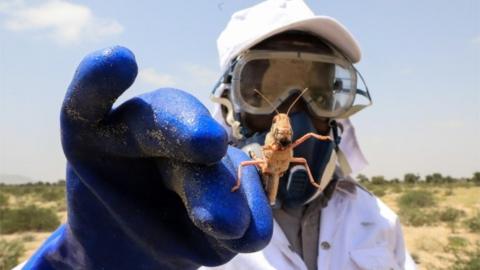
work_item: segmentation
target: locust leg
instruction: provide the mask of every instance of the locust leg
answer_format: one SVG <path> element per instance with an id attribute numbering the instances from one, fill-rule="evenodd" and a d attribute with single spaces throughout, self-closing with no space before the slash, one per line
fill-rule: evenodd
<path id="1" fill-rule="evenodd" d="M 253 165 L 257 165 L 265 162 L 262 160 L 251 160 L 249 161 L 245 161 L 241 162 L 238 168 L 237 176 L 237 180 L 235 185 L 236 186 L 232 187 L 231 191 L 234 192 L 240 187 L 241 177 L 242 169 L 244 166 Z"/>
<path id="2" fill-rule="evenodd" d="M 264 176 L 268 176 L 266 178 L 266 185 L 265 187 L 268 199 L 271 206 L 275 205 L 277 193 L 278 193 L 279 182 L 280 176 L 277 174 L 264 174 Z"/>
<path id="3" fill-rule="evenodd" d="M 311 132 L 306 134 L 297 140 L 292 144 L 292 149 L 296 147 L 304 142 L 308 139 L 312 137 L 313 137 L 319 140 L 332 140 L 330 136 L 327 136 L 319 135 Z"/>
<path id="4" fill-rule="evenodd" d="M 293 157 L 291 160 L 292 163 L 300 163 L 304 165 L 306 167 L 310 183 L 317 188 L 320 188 L 320 185 L 319 185 L 315 182 L 313 177 L 309 168 L 309 166 L 305 158 L 297 158 Z"/>
<path id="5" fill-rule="evenodd" d="M 250 151 L 248 152 L 250 157 L 252 158 L 250 159 L 257 160 L 257 157 L 254 151 Z"/>

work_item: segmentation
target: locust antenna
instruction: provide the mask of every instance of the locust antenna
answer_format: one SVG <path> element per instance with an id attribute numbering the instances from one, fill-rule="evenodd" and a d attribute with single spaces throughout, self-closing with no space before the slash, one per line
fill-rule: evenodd
<path id="1" fill-rule="evenodd" d="M 263 98 L 277 113 L 277 114 L 281 114 L 279 112 L 268 99 L 268 98 L 265 97 L 261 92 L 256 89 L 252 89 Z"/>
<path id="2" fill-rule="evenodd" d="M 288 115 L 290 111 L 293 107 L 303 95 L 308 89 L 308 87 L 304 89 L 300 94 L 294 101 L 290 106 L 286 113 Z"/>

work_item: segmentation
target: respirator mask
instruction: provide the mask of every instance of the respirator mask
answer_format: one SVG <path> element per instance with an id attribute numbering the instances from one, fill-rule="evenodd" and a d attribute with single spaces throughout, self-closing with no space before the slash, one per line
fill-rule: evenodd
<path id="1" fill-rule="evenodd" d="M 309 139 L 294 149 L 293 157 L 302 157 L 306 159 L 311 172 L 314 179 L 321 188 L 316 188 L 310 183 L 306 166 L 295 164 L 291 164 L 289 169 L 280 179 L 277 200 L 275 207 L 283 206 L 292 208 L 304 205 L 321 195 L 332 179 L 335 170 L 337 165 L 338 157 L 337 152 L 338 148 L 336 143 L 340 138 L 337 132 L 331 132 L 333 138 L 337 138 L 337 141 Z M 295 141 L 307 133 L 316 131 L 309 114 L 304 111 L 298 111 L 290 114 L 293 132 L 293 140 Z M 253 152 L 258 157 L 262 157 L 262 148 L 267 132 L 257 132 L 235 145 L 247 153 Z M 339 129 L 334 121 L 331 124 L 331 129 Z"/>

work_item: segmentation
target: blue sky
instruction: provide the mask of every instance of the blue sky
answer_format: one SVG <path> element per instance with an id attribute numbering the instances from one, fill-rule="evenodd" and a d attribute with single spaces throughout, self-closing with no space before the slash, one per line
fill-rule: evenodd
<path id="1" fill-rule="evenodd" d="M 34 179 L 53 180 L 64 178 L 65 162 L 60 144 L 59 111 L 64 94 L 77 65 L 87 53 L 108 46 L 118 44 L 128 47 L 135 53 L 140 69 L 136 82 L 119 102 L 143 92 L 166 86 L 172 86 L 189 91 L 210 108 L 209 92 L 219 74 L 216 46 L 216 39 L 234 11 L 248 7 L 261 1 L 123 1 L 76 1 L 56 0 L 34 1 L 7 1 L 0 1 L 0 173 L 25 175 Z M 334 17 L 345 25 L 359 41 L 364 58 L 357 66 L 366 79 L 375 104 L 352 118 L 362 147 L 370 165 L 363 173 L 369 175 L 384 175 L 390 178 L 399 177 L 408 172 L 423 174 L 438 172 L 458 177 L 467 177 L 480 169 L 480 0 L 400 1 L 370 0 L 366 1 L 324 0 L 320 1 L 306 1 L 316 14 Z"/>

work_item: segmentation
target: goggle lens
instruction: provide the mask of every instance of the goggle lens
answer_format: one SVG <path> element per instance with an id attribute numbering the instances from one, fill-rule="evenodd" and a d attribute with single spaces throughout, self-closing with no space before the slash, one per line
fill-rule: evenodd
<path id="1" fill-rule="evenodd" d="M 307 92 L 304 96 L 305 101 L 314 112 L 320 116 L 331 117 L 340 114 L 349 108 L 353 102 L 354 92 L 354 74 L 351 69 L 344 68 L 338 64 L 325 62 L 309 61 L 302 59 L 278 58 L 280 59 L 254 59 L 245 63 L 239 75 L 238 86 L 242 101 L 247 105 L 246 111 L 249 111 L 248 105 L 255 109 L 250 113 L 270 113 L 286 99 L 294 93 L 302 90 L 308 88 Z M 255 90 L 255 89 L 261 92 L 265 98 L 261 97 Z M 268 99 L 272 104 L 270 104 L 264 99 Z"/>

